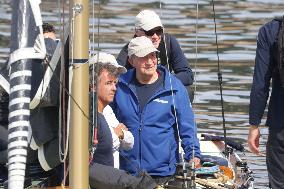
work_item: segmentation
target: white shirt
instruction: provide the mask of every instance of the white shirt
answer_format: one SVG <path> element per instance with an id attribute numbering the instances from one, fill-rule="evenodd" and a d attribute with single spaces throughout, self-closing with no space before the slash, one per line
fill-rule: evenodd
<path id="1" fill-rule="evenodd" d="M 115 133 L 113 128 L 117 127 L 119 123 L 111 107 L 109 105 L 105 107 L 103 111 L 103 114 L 110 128 L 112 136 L 113 142 L 113 150 L 114 164 L 114 168 L 120 169 L 119 168 L 119 149 L 128 150 L 132 149 L 134 144 L 134 138 L 131 132 L 123 130 L 124 135 L 124 139 L 122 140 L 121 141 Z"/>

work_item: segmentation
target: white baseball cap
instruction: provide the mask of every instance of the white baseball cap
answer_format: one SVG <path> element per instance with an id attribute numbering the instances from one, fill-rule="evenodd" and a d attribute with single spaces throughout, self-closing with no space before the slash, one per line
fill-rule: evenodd
<path id="1" fill-rule="evenodd" d="M 136 20 L 135 27 L 139 29 L 140 28 L 141 28 L 146 31 L 148 31 L 156 27 L 163 27 L 162 23 L 161 22 L 160 18 L 154 11 L 148 10 L 143 10 L 136 16 Z"/>
<path id="2" fill-rule="evenodd" d="M 148 38 L 144 36 L 140 36 L 142 37 L 137 37 L 132 39 L 129 44 L 128 47 L 128 55 L 130 58 L 133 54 L 137 56 L 138 57 L 144 57 L 150 53 L 153 52 L 158 52 L 158 51 L 154 46 L 151 40 Z"/>
<path id="3" fill-rule="evenodd" d="M 117 70 L 121 73 L 123 73 L 127 72 L 127 69 L 124 67 L 118 64 L 118 62 L 117 62 L 115 57 L 113 55 L 103 52 L 99 52 L 99 53 L 95 55 L 89 59 L 89 65 L 91 65 L 98 62 L 105 64 L 109 63 L 113 65 L 119 69 Z"/>

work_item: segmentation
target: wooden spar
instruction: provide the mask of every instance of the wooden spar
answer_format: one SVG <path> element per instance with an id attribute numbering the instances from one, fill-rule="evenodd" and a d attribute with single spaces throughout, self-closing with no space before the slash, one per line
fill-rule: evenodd
<path id="1" fill-rule="evenodd" d="M 70 40 L 74 42 L 70 49 L 70 61 L 73 58 L 73 68 L 72 88 L 71 93 L 75 101 L 71 100 L 71 113 L 70 117 L 71 121 L 70 136 L 70 150 L 69 161 L 70 171 L 69 180 L 70 188 L 75 189 L 85 189 L 89 188 L 89 166 L 88 137 L 89 128 L 88 119 L 86 116 L 89 116 L 89 80 L 88 61 L 89 55 L 88 50 L 89 44 L 88 40 L 89 34 L 89 12 L 88 8 L 89 0 L 74 0 L 72 4 L 70 1 L 70 23 L 74 18 L 74 22 L 70 24 L 71 33 L 70 31 Z M 72 56 L 72 48 L 73 50 L 73 57 Z"/>

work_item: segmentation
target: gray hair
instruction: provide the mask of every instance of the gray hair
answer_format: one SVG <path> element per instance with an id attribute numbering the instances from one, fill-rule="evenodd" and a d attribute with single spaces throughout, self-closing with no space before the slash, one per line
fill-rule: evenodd
<path id="1" fill-rule="evenodd" d="M 89 80 L 90 84 L 93 83 L 91 84 L 97 85 L 96 81 L 97 82 L 99 80 L 99 77 L 103 70 L 105 70 L 111 75 L 117 78 L 119 75 L 119 71 L 117 67 L 110 63 L 106 63 L 98 62 L 99 63 L 95 63 L 91 65 L 90 64 L 89 71 Z M 96 79 L 97 77 L 98 79 Z"/>

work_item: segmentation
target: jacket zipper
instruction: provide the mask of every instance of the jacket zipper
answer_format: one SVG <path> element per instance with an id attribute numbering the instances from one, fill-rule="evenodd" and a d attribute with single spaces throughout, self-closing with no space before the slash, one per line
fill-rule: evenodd
<path id="1" fill-rule="evenodd" d="M 141 145 L 142 139 L 141 135 L 142 129 L 142 125 L 141 127 L 142 122 L 140 122 L 139 135 L 139 157 L 140 167 L 141 169 L 142 161 L 142 143 Z"/>
<path id="2" fill-rule="evenodd" d="M 143 116 L 143 109 L 142 111 L 139 103 L 139 100 L 138 102 L 139 106 L 139 114 L 140 124 L 138 129 L 139 133 L 139 158 L 140 168 L 141 170 L 142 162 L 142 135 L 143 121 L 142 116 L 143 118 L 142 114 Z M 138 97 L 137 99 L 138 100 Z"/>
<path id="3" fill-rule="evenodd" d="M 142 118 L 142 111 L 140 105 L 139 100 L 136 94 L 131 88 L 130 86 L 129 88 L 135 96 L 137 100 L 138 104 L 139 117 L 140 123 L 138 130 L 139 136 L 139 158 L 138 156 L 139 160 L 139 170 L 141 170 L 142 156 L 142 143 L 141 145 L 142 137 L 141 135 L 143 123 Z"/>

